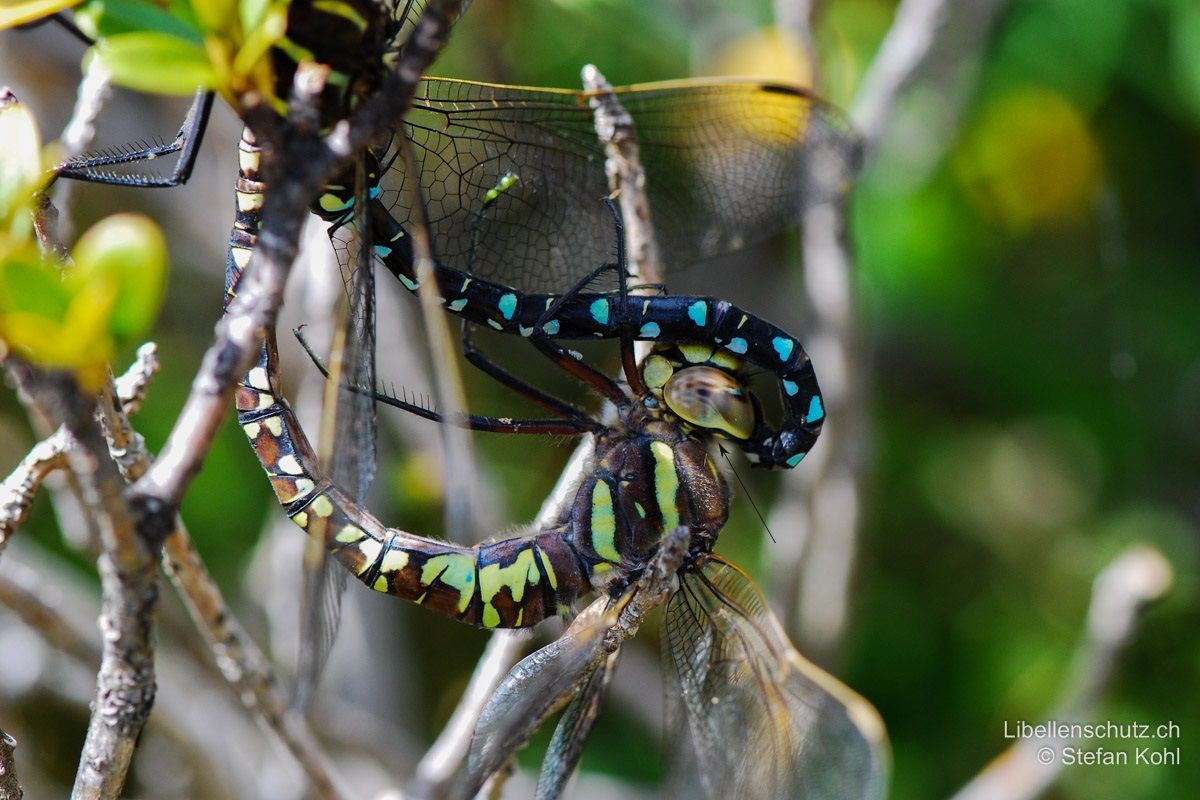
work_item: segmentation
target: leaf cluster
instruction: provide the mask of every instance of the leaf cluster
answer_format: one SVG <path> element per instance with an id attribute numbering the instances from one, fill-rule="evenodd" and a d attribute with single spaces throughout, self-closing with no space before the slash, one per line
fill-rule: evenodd
<path id="1" fill-rule="evenodd" d="M 66 258 L 44 254 L 35 236 L 35 211 L 44 189 L 53 177 L 56 147 L 42 147 L 36 122 L 28 110 L 9 96 L 0 111 L 0 248 L 0 344 L 8 352 L 41 365 L 74 371 L 84 387 L 98 387 L 117 348 L 140 337 L 153 322 L 162 300 L 166 275 L 167 253 L 165 239 L 157 225 L 142 215 L 120 214 L 107 217 L 84 233 Z"/>

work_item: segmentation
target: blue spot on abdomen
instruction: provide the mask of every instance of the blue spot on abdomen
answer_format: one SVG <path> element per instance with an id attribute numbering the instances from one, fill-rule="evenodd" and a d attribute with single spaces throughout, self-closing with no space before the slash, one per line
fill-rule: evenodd
<path id="1" fill-rule="evenodd" d="M 825 413 L 821 399 L 819 395 L 814 395 L 811 399 L 809 408 L 806 417 L 806 423 L 810 424 L 820 420 L 824 417 Z"/>
<path id="2" fill-rule="evenodd" d="M 592 302 L 589 310 L 594 320 L 601 325 L 607 325 L 609 320 L 609 303 L 607 299 L 601 298 Z"/>
<path id="3" fill-rule="evenodd" d="M 777 353 L 781 361 L 785 361 L 789 358 L 793 351 L 795 343 L 792 339 L 784 337 L 775 337 L 772 341 L 773 346 Z"/>
<path id="4" fill-rule="evenodd" d="M 513 293 L 507 293 L 502 295 L 497 304 L 501 313 L 506 320 L 511 320 L 515 311 L 517 303 L 517 296 Z"/>

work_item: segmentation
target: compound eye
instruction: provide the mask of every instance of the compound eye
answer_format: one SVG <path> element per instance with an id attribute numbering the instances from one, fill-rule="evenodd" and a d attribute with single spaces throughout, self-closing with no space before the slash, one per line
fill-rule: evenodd
<path id="1" fill-rule="evenodd" d="M 699 427 L 722 431 L 737 439 L 749 439 L 755 427 L 755 411 L 747 392 L 737 380 L 724 371 L 709 367 L 695 366 L 680 370 L 670 377 L 663 390 L 663 397 L 668 408 L 682 419 Z"/>

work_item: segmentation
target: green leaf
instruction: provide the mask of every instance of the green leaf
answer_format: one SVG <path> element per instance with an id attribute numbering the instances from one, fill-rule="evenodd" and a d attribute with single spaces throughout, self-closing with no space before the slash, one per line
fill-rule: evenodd
<path id="1" fill-rule="evenodd" d="M 70 303 L 70 297 L 63 284 L 59 269 L 40 260 L 36 249 L 31 242 L 28 247 L 6 254 L 0 268 L 0 309 L 5 313 L 16 311 L 59 322 L 63 321 Z"/>
<path id="2" fill-rule="evenodd" d="M 132 214 L 119 214 L 108 217 L 88 230 L 80 239 L 73 251 L 75 266 L 68 282 L 75 296 L 111 286 L 115 289 L 115 303 L 108 324 L 108 330 L 115 338 L 126 341 L 136 338 L 147 330 L 155 319 L 162 301 L 167 265 L 166 242 L 159 228 L 148 217 Z"/>
<path id="3" fill-rule="evenodd" d="M 200 44 L 203 37 L 197 25 L 186 8 L 182 10 L 170 10 L 157 3 L 146 0 L 94 0 L 75 13 L 77 17 L 84 16 L 92 23 L 90 32 L 98 39 L 105 39 L 122 34 L 140 32 L 155 32 L 171 35 Z"/>
<path id="4" fill-rule="evenodd" d="M 8 29 L 44 18 L 77 4 L 81 0 L 19 0 L 15 2 L 4 1 L 0 6 L 0 30 Z"/>
<path id="5" fill-rule="evenodd" d="M 196 43 L 166 34 L 146 32 L 120 34 L 101 41 L 92 50 L 112 75 L 114 82 L 142 91 L 186 95 L 193 94 L 200 85 L 211 89 L 218 83 L 217 76 L 203 47 Z"/>
<path id="6" fill-rule="evenodd" d="M 254 25 L 244 27 L 246 37 L 236 56 L 233 66 L 234 73 L 240 75 L 249 75 L 259 61 L 266 57 L 271 47 L 285 35 L 287 22 L 286 5 L 275 3 L 263 6 L 264 15 Z"/>

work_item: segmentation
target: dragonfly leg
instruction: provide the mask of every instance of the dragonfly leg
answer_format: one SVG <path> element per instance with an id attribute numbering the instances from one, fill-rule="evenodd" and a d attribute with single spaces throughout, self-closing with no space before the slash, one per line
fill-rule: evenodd
<path id="1" fill-rule="evenodd" d="M 521 419 L 475 415 L 449 417 L 419 403 L 382 392 L 370 387 L 355 385 L 345 388 L 359 394 L 370 395 L 374 400 L 431 421 L 455 425 L 469 429 L 487 432 L 574 436 L 596 431 L 604 426 L 584 414 L 577 417 L 538 419 Z M 302 330 L 298 328 L 294 333 L 309 357 L 325 377 L 329 377 L 328 367 L 310 345 Z"/>
<path id="2" fill-rule="evenodd" d="M 560 414 L 565 418 L 590 419 L 588 414 L 572 405 L 550 395 L 515 376 L 493 361 L 475 346 L 470 334 L 471 324 L 464 320 L 461 340 L 464 356 L 469 363 L 502 385 L 535 404 L 549 411 Z"/>
<path id="3" fill-rule="evenodd" d="M 610 196 L 603 200 L 613 217 L 617 254 L 617 268 L 619 275 L 619 284 L 618 291 L 620 312 L 618 317 L 623 320 L 629 319 L 626 311 L 629 307 L 629 289 L 628 284 L 629 272 L 625 244 L 624 226 L 618 207 Z M 636 396 L 647 396 L 648 390 L 638 368 L 633 338 L 628 325 L 622 323 L 619 327 L 619 337 L 622 369 L 631 390 Z"/>
<path id="4" fill-rule="evenodd" d="M 59 166 L 57 172 L 59 177 L 111 185 L 131 186 L 141 188 L 164 188 L 177 186 L 186 182 L 190 177 L 210 114 L 213 101 L 213 93 L 199 88 L 173 142 L 148 147 L 134 148 L 120 148 L 115 152 L 82 156 L 70 159 Z M 106 168 L 150 160 L 175 153 L 180 154 L 170 175 L 120 174 Z"/>

